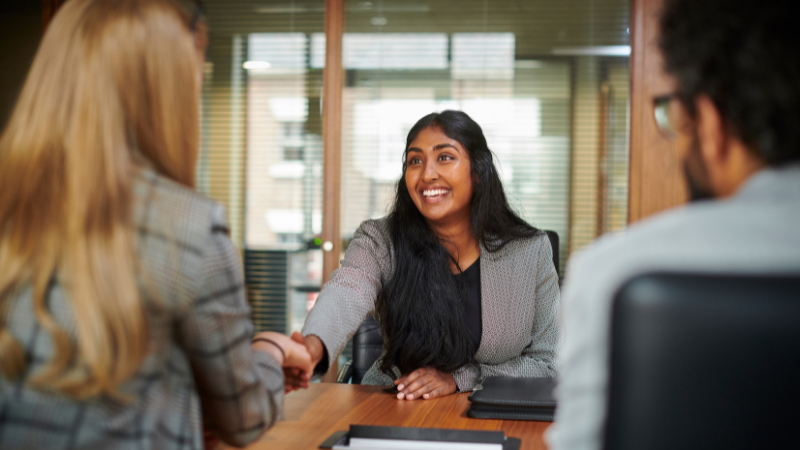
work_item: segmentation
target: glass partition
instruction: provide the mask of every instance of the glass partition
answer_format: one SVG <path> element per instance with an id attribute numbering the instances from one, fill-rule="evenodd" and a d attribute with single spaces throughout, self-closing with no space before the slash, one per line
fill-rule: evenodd
<path id="1" fill-rule="evenodd" d="M 569 253 L 603 233 L 623 228 L 627 218 L 628 29 L 630 4 L 626 1 L 469 1 L 433 0 L 421 2 L 389 1 L 347 1 L 343 54 L 346 82 L 343 92 L 342 202 L 348 214 L 342 214 L 341 228 L 345 241 L 363 220 L 385 216 L 400 175 L 405 137 L 412 125 L 426 113 L 457 108 L 470 114 L 483 128 L 513 207 L 535 227 L 556 231 L 561 239 L 561 262 L 565 262 Z M 312 44 L 312 63 L 323 59 L 324 45 Z M 311 37 L 314 42 L 324 41 L 324 35 Z"/>
<path id="2" fill-rule="evenodd" d="M 311 36 L 324 31 L 324 1 L 254 2 L 242 0 L 206 0 L 209 26 L 209 44 L 203 102 L 203 147 L 198 168 L 198 189 L 227 205 L 233 239 L 243 250 L 248 298 L 253 308 L 253 319 L 257 330 L 272 330 L 287 333 L 300 329 L 321 285 L 321 251 L 315 240 L 321 228 L 322 156 L 320 108 L 322 68 L 310 66 Z"/>

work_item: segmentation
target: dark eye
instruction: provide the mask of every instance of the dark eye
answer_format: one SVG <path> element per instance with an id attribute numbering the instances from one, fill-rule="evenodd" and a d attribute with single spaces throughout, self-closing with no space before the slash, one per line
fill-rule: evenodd
<path id="1" fill-rule="evenodd" d="M 411 157 L 413 158 L 409 158 L 409 159 L 407 162 L 408 165 L 413 165 L 421 163 L 421 159 L 417 157 Z"/>
<path id="2" fill-rule="evenodd" d="M 451 155 L 447 154 L 441 154 L 438 160 L 441 161 L 453 160 L 454 159 Z"/>

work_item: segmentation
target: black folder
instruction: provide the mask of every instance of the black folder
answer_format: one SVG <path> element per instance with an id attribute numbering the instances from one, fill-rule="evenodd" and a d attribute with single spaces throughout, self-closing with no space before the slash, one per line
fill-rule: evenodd
<path id="1" fill-rule="evenodd" d="M 521 443 L 520 439 L 514 438 L 507 438 L 502 431 L 488 431 L 426 428 L 351 425 L 349 432 L 341 431 L 334 433 L 319 446 L 323 449 L 330 449 L 335 445 L 348 445 L 350 438 L 366 438 L 375 439 L 429 441 L 438 442 L 502 444 L 504 450 L 519 450 Z"/>
<path id="2" fill-rule="evenodd" d="M 469 397 L 471 404 L 470 408 L 467 412 L 467 417 L 483 419 L 550 421 L 554 420 L 556 404 L 553 393 L 556 383 L 555 378 L 523 378 L 501 377 L 489 377 L 483 381 L 481 390 L 473 391 Z"/>

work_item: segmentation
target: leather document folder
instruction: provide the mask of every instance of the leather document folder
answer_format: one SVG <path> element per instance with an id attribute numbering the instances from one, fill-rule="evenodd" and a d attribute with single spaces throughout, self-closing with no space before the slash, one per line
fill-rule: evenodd
<path id="1" fill-rule="evenodd" d="M 479 419 L 525 420 L 540 421 L 553 421 L 555 412 L 556 404 L 553 393 L 556 383 L 555 378 L 523 378 L 501 377 L 489 377 L 483 381 L 481 390 L 474 391 L 469 397 L 471 404 L 470 408 L 467 412 L 468 417 Z"/>
<path id="2" fill-rule="evenodd" d="M 393 450 L 420 449 L 469 449 L 496 448 L 504 450 L 519 450 L 521 443 L 520 439 L 513 438 L 507 438 L 502 431 L 488 431 L 424 428 L 351 425 L 349 431 L 340 431 L 335 433 L 319 446 L 323 449 L 389 449 Z"/>

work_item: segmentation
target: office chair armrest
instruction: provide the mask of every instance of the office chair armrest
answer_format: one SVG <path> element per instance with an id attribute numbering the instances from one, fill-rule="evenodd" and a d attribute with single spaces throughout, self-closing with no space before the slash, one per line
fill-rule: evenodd
<path id="1" fill-rule="evenodd" d="M 352 377 L 353 369 L 352 364 L 353 360 L 348 360 L 341 368 L 337 376 L 336 383 L 340 383 L 347 384 L 349 383 Z"/>

